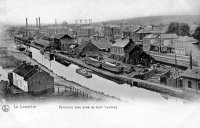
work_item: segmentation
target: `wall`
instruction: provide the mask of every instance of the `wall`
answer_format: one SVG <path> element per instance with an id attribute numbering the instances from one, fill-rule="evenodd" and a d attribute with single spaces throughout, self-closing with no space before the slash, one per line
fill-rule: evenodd
<path id="1" fill-rule="evenodd" d="M 47 73 L 43 71 L 41 72 L 39 72 L 33 76 L 33 77 L 28 80 L 28 88 L 29 92 L 35 94 L 39 94 L 47 91 L 50 90 L 50 92 L 53 92 L 54 86 L 54 78 Z"/>
<path id="2" fill-rule="evenodd" d="M 124 49 L 125 48 L 121 47 L 112 46 L 111 49 L 111 54 L 115 54 L 121 56 L 125 56 Z"/>
<path id="3" fill-rule="evenodd" d="M 23 77 L 18 75 L 19 74 L 17 74 L 13 72 L 13 85 L 17 86 L 17 87 L 26 92 L 28 92 L 28 88 L 27 81 L 25 81 Z"/>
<path id="4" fill-rule="evenodd" d="M 200 90 L 197 90 L 198 83 L 200 83 L 200 80 L 191 79 L 185 78 L 183 78 L 183 89 L 190 91 L 192 91 L 200 93 Z M 188 81 L 191 81 L 192 88 L 188 88 Z"/>
<path id="5" fill-rule="evenodd" d="M 75 40 L 73 39 L 72 39 L 65 38 L 60 40 L 61 42 L 61 51 L 65 51 L 69 49 L 70 44 L 74 44 L 75 42 Z"/>

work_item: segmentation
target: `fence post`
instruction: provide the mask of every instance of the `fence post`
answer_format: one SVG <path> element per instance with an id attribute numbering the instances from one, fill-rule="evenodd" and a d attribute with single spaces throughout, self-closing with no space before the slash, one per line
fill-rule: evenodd
<path id="1" fill-rule="evenodd" d="M 59 86 L 58 88 L 58 94 L 59 92 Z"/>

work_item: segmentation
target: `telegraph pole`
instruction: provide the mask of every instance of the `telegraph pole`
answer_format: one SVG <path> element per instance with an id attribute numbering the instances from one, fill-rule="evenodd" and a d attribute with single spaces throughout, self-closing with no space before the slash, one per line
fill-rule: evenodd
<path id="1" fill-rule="evenodd" d="M 175 52 L 175 70 L 176 82 L 176 88 L 177 86 L 177 63 L 176 54 L 176 50 Z"/>

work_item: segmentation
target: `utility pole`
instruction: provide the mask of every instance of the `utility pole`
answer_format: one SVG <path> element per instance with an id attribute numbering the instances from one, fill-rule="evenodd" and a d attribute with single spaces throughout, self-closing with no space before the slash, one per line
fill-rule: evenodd
<path id="1" fill-rule="evenodd" d="M 176 54 L 176 50 L 175 52 L 175 70 L 176 82 L 176 88 L 177 86 L 177 63 Z"/>
<path id="2" fill-rule="evenodd" d="M 190 68 L 192 71 L 192 53 L 190 49 Z"/>

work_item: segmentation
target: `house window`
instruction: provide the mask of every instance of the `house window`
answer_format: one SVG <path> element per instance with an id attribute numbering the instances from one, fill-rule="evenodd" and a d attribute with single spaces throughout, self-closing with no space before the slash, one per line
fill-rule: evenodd
<path id="1" fill-rule="evenodd" d="M 200 83 L 198 83 L 198 85 L 197 89 L 200 90 Z"/>
<path id="2" fill-rule="evenodd" d="M 191 81 L 188 81 L 188 88 L 192 88 L 191 83 Z"/>

